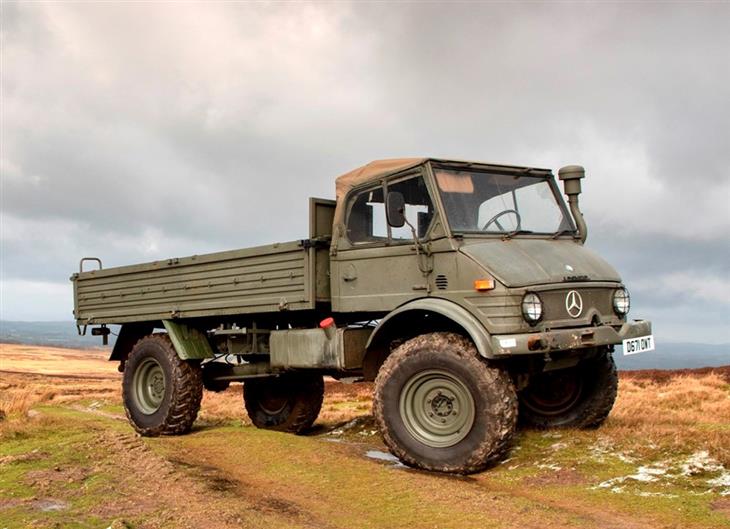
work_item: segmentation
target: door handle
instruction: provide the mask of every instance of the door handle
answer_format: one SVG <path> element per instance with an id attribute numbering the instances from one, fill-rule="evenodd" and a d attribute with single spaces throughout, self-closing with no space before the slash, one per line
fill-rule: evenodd
<path id="1" fill-rule="evenodd" d="M 344 281 L 349 282 L 353 281 L 357 278 L 357 274 L 356 269 L 354 265 L 350 264 L 345 270 L 342 276 L 342 277 Z"/>

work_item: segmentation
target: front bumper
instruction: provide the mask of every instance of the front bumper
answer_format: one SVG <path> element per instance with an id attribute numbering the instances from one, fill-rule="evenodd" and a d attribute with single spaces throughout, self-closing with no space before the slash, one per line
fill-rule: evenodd
<path id="1" fill-rule="evenodd" d="M 651 321 L 636 320 L 622 325 L 618 330 L 610 326 L 573 328 L 532 333 L 503 335 L 495 335 L 491 337 L 492 352 L 495 357 L 526 354 L 545 353 L 556 351 L 564 351 L 599 346 L 620 344 L 626 339 L 641 337 L 652 333 Z"/>

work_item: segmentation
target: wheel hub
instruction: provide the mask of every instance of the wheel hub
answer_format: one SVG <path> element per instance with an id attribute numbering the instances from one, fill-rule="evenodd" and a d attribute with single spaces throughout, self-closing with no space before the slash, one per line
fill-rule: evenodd
<path id="1" fill-rule="evenodd" d="M 151 395 L 155 398 L 161 399 L 164 393 L 164 379 L 161 373 L 156 372 L 151 376 L 150 389 Z"/>
<path id="2" fill-rule="evenodd" d="M 406 428 L 415 439 L 430 447 L 443 448 L 455 445 L 467 436 L 473 425 L 475 417 L 475 407 L 474 400 L 469 390 L 461 380 L 451 373 L 443 370 L 429 370 L 414 375 L 405 385 L 402 390 L 399 405 L 401 418 Z"/>
<path id="3" fill-rule="evenodd" d="M 165 376 L 161 366 L 154 358 L 146 358 L 137 368 L 134 375 L 133 384 L 134 391 L 133 393 L 136 404 L 140 411 L 145 414 L 150 415 L 156 412 L 160 407 L 164 399 L 166 386 Z"/>
<path id="4" fill-rule="evenodd" d="M 456 415 L 457 414 L 454 410 L 454 401 L 457 397 L 445 395 L 440 391 L 438 391 L 436 396 L 431 401 L 431 409 L 434 414 L 439 417 L 446 417 L 452 414 Z"/>

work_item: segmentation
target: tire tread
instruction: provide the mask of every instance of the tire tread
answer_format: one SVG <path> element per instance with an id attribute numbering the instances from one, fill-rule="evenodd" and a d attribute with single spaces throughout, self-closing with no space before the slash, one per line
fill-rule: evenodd
<path id="1" fill-rule="evenodd" d="M 180 435 L 190 431 L 200 409 L 203 388 L 202 373 L 199 364 L 179 359 L 168 334 L 158 333 L 141 338 L 135 345 L 130 353 L 127 364 L 134 354 L 139 354 L 140 346 L 145 343 L 154 343 L 161 348 L 171 368 L 172 378 L 171 404 L 166 415 L 158 426 L 152 427 L 144 427 L 135 423 L 125 398 L 125 412 L 129 421 L 137 432 L 142 436 L 151 437 L 163 435 Z M 127 391 L 127 377 L 125 377 L 125 394 Z"/>

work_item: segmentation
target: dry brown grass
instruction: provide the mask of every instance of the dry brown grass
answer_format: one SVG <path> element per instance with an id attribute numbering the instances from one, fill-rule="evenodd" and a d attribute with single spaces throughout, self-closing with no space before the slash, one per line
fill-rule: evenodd
<path id="1" fill-rule="evenodd" d="M 40 402 L 48 400 L 48 395 L 44 393 L 42 395 L 31 389 L 25 388 L 19 388 L 12 391 L 6 388 L 0 388 L 0 416 L 9 417 L 20 415 L 25 416 L 32 406 Z"/>
<path id="2" fill-rule="evenodd" d="M 650 451 L 660 446 L 667 450 L 676 450 L 682 452 L 689 450 L 706 449 L 724 465 L 730 465 L 730 386 L 720 373 L 711 373 L 702 375 L 680 374 L 660 381 L 628 375 L 621 377 L 617 402 L 606 424 L 601 432 L 623 443 L 627 443 L 639 453 Z"/>
<path id="3" fill-rule="evenodd" d="M 116 362 L 108 362 L 109 351 L 93 349 L 78 350 L 61 348 L 0 343 L 0 371 L 7 372 L 20 372 L 53 375 L 78 375 L 86 377 L 106 377 L 115 375 L 117 366 Z"/>
<path id="4" fill-rule="evenodd" d="M 116 370 L 116 365 L 105 360 L 108 353 L 96 350 L 79 350 L 8 344 L 0 344 L 0 409 L 8 419 L 18 422 L 27 418 L 28 411 L 34 406 L 47 403 L 62 403 L 84 399 L 99 399 L 114 401 L 119 399 L 119 374 Z"/>

